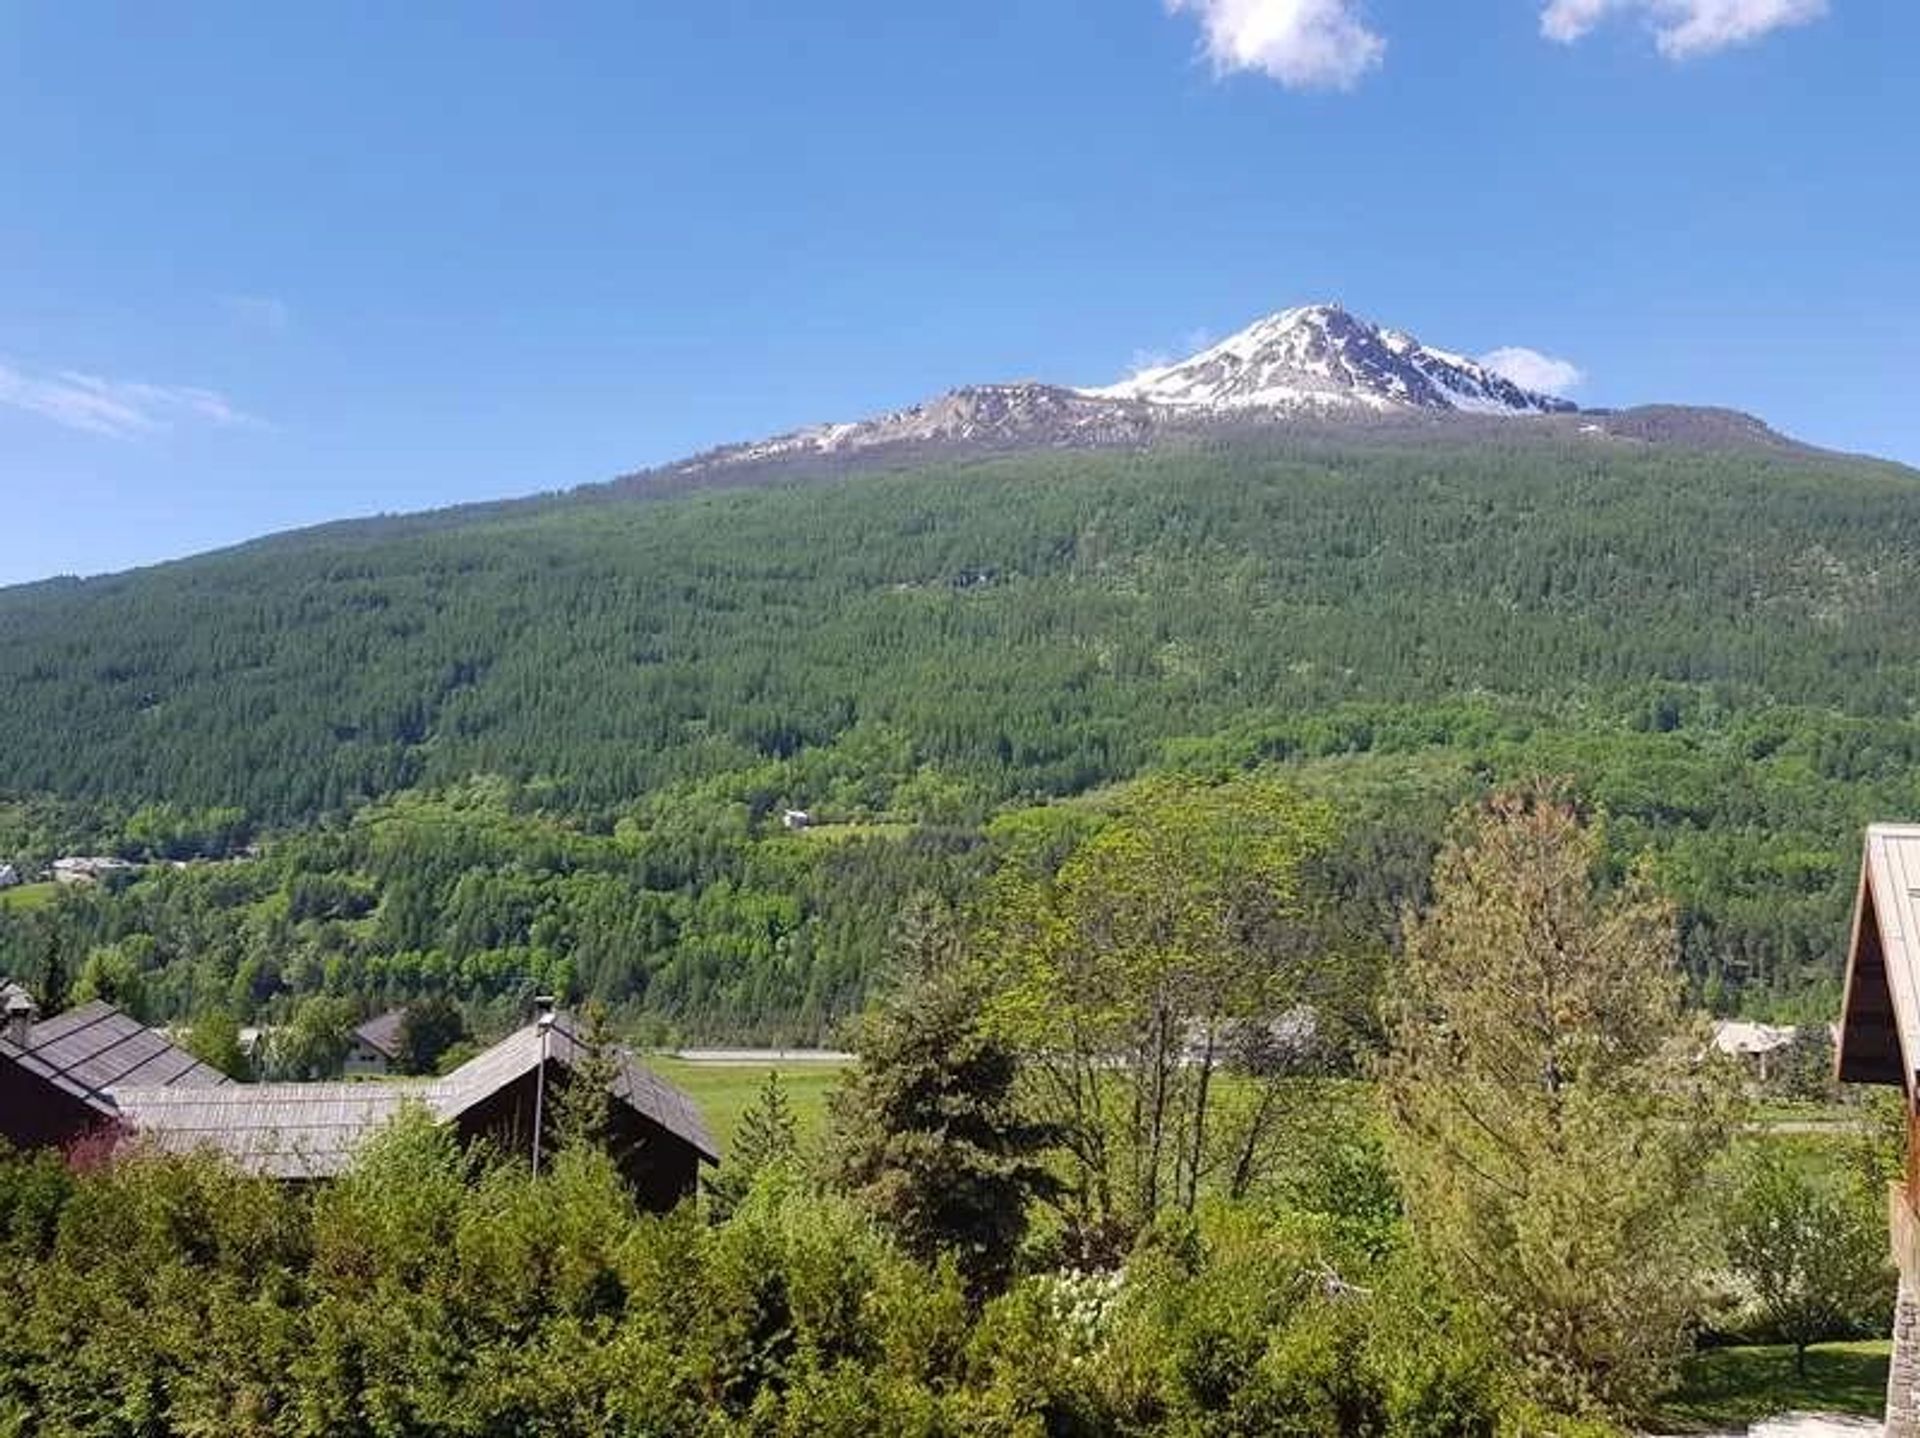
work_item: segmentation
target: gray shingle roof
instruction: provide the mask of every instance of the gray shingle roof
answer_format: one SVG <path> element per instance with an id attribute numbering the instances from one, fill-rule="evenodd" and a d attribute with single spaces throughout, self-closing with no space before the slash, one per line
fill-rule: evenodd
<path id="1" fill-rule="evenodd" d="M 231 1083 L 227 1076 L 195 1059 L 191 1054 L 108 1003 L 96 1000 L 34 1024 L 24 1050 L 0 1036 L 0 1056 L 111 1117 L 116 1111 L 106 1091 L 120 1085 L 155 1087 L 216 1087 Z"/>
<path id="2" fill-rule="evenodd" d="M 405 1009 L 394 1009 L 369 1020 L 353 1031 L 355 1037 L 390 1060 L 399 1058 L 400 1034 L 405 1015 Z"/>
<path id="3" fill-rule="evenodd" d="M 144 1139 L 169 1152 L 217 1151 L 247 1171 L 276 1178 L 317 1178 L 334 1176 L 347 1168 L 359 1146 L 411 1102 L 430 1104 L 428 1081 L 240 1084 L 218 1090 L 166 1088 L 115 1088 L 113 1096 L 119 1112 Z"/>

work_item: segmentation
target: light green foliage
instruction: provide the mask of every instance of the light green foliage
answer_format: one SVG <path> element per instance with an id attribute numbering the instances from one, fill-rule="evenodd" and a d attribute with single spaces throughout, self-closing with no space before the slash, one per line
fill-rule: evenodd
<path id="1" fill-rule="evenodd" d="M 244 1081 L 253 1078 L 253 1068 L 241 1044 L 239 1026 L 228 1013 L 209 1011 L 195 1019 L 183 1041 L 183 1046 L 198 1059 L 230 1077 Z"/>
<path id="2" fill-rule="evenodd" d="M 315 995 L 299 1002 L 287 1023 L 268 1032 L 262 1068 L 266 1077 L 277 1080 L 313 1081 L 339 1077 L 357 1019 L 353 1004 L 346 999 Z"/>
<path id="3" fill-rule="evenodd" d="M 799 1155 L 798 1122 L 777 1070 L 769 1069 L 753 1103 L 741 1114 L 738 1124 L 732 1129 L 718 1174 L 705 1181 L 709 1217 L 722 1222 L 736 1209 L 764 1172 L 792 1164 Z"/>
<path id="4" fill-rule="evenodd" d="M 1498 797 L 1440 857 L 1433 909 L 1412 927 L 1391 1002 L 1391 1052 L 1382 1067 L 1394 1159 L 1416 1237 L 1457 1286 L 1486 1300 L 1535 1372 L 1538 1391 L 1563 1405 L 1633 1406 L 1648 1400 L 1679 1353 L 1697 1304 L 1704 1179 L 1728 1135 L 1730 1085 L 1705 1058 L 1709 1045 L 1681 1008 L 1671 910 L 1635 875 L 1609 893 L 1595 888 L 1601 841 L 1550 791 L 1532 789 Z"/>
<path id="5" fill-rule="evenodd" d="M 79 970 L 72 987 L 71 1000 L 75 1005 L 94 1000 L 106 1001 L 143 1021 L 154 1017 L 146 976 L 153 959 L 154 943 L 143 935 L 92 950 Z"/>
<path id="6" fill-rule="evenodd" d="M 1745 1160 L 1725 1215 L 1725 1245 L 1729 1264 L 1753 1303 L 1760 1327 L 1793 1346 L 1797 1372 L 1804 1374 L 1806 1352 L 1814 1342 L 1880 1332 L 1892 1310 L 1894 1279 L 1887 1248 L 1883 1190 L 1863 1185 L 1846 1169 L 1820 1169 L 1780 1153 L 1776 1144 L 1756 1145 Z"/>
<path id="7" fill-rule="evenodd" d="M 1302 1047 L 1320 1035 L 1320 1002 L 1352 990 L 1336 976 L 1351 956 L 1334 947 L 1324 897 L 1309 884 L 1308 865 L 1333 848 L 1333 812 L 1263 773 L 1212 783 L 1179 777 L 1145 781 L 1126 790 L 1103 823 L 1056 860 L 1049 837 L 1005 866 L 990 897 L 984 946 L 995 956 L 993 1023 L 1032 1057 L 1029 1089 L 1036 1110 L 1062 1134 L 1070 1162 L 1068 1218 L 1073 1241 L 1091 1256 L 1109 1255 L 1168 1206 L 1191 1210 L 1204 1182 L 1216 1179 L 1237 1194 L 1247 1193 L 1265 1170 L 1284 1080 Z M 1252 1087 L 1239 1103 L 1223 1100 L 1222 1076 L 1233 1069 L 1248 1075 Z"/>

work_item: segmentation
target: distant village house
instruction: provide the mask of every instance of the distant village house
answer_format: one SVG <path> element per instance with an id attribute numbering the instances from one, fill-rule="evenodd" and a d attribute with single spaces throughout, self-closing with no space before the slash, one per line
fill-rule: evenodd
<path id="1" fill-rule="evenodd" d="M 0 864 L 0 889 L 6 889 L 18 886 L 23 882 L 15 866 L 11 864 Z"/>
<path id="2" fill-rule="evenodd" d="M 393 1009 L 369 1020 L 353 1031 L 343 1065 L 343 1073 L 348 1078 L 385 1076 L 398 1071 L 400 1066 L 402 1032 L 405 1013 L 404 1009 Z"/>
<path id="3" fill-rule="evenodd" d="M 138 866 L 121 858 L 106 856 L 72 856 L 56 859 L 52 865 L 53 878 L 56 882 L 67 884 L 88 884 L 95 883 L 114 875 L 133 872 Z"/>

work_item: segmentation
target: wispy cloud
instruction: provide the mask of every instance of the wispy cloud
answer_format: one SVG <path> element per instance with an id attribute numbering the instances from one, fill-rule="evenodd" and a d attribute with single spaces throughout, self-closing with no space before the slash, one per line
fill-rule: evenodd
<path id="1" fill-rule="evenodd" d="M 1549 0 L 1542 13 L 1541 30 L 1549 39 L 1573 44 L 1613 15 L 1638 14 L 1651 26 L 1660 52 L 1674 60 L 1686 59 L 1756 40 L 1776 30 L 1810 23 L 1828 14 L 1828 0 Z"/>
<path id="2" fill-rule="evenodd" d="M 285 333 L 293 320 L 290 308 L 283 300 L 270 296 L 234 294 L 222 297 L 219 304 L 230 319 L 242 328 L 259 333 L 274 335 Z"/>
<path id="3" fill-rule="evenodd" d="M 36 374 L 0 360 L 0 405 L 32 413 L 71 429 L 121 439 L 162 432 L 187 423 L 223 427 L 250 426 L 260 423 L 235 407 L 225 396 L 211 389 L 109 379 L 76 371 Z"/>
<path id="4" fill-rule="evenodd" d="M 1362 23 L 1353 0 L 1165 0 L 1169 13 L 1191 12 L 1198 17 L 1204 34 L 1204 48 L 1218 75 L 1251 69 L 1296 89 L 1349 89 L 1381 62 L 1387 45 L 1383 37 Z"/>
<path id="5" fill-rule="evenodd" d="M 1479 363 L 1523 388 L 1550 395 L 1565 396 L 1585 382 L 1586 375 L 1578 366 L 1567 360 L 1550 356 L 1526 347 L 1510 346 L 1496 349 L 1480 357 Z"/>

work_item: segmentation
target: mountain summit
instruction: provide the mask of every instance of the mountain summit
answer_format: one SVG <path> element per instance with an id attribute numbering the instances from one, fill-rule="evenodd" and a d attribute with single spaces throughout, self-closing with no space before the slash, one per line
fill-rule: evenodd
<path id="1" fill-rule="evenodd" d="M 1470 358 L 1424 345 L 1410 335 L 1370 323 L 1331 303 L 1275 312 L 1198 354 L 1103 387 L 1081 388 L 1033 381 L 966 386 L 918 404 L 859 422 L 827 424 L 717 449 L 653 473 L 650 479 L 697 483 L 717 471 L 814 461 L 836 466 L 881 450 L 886 456 L 1020 448 L 1090 448 L 1147 443 L 1162 435 L 1251 422 L 1361 422 L 1401 415 L 1456 413 L 1497 417 L 1543 416 L 1577 411 L 1572 402 L 1522 387 Z"/>
<path id="2" fill-rule="evenodd" d="M 1118 384 L 1082 392 L 1090 396 L 1212 410 L 1392 410 L 1405 407 L 1502 415 L 1561 413 L 1576 409 L 1569 401 L 1523 388 L 1471 359 L 1423 345 L 1411 335 L 1374 325 L 1331 303 L 1278 311 L 1188 359 L 1144 371 Z"/>

